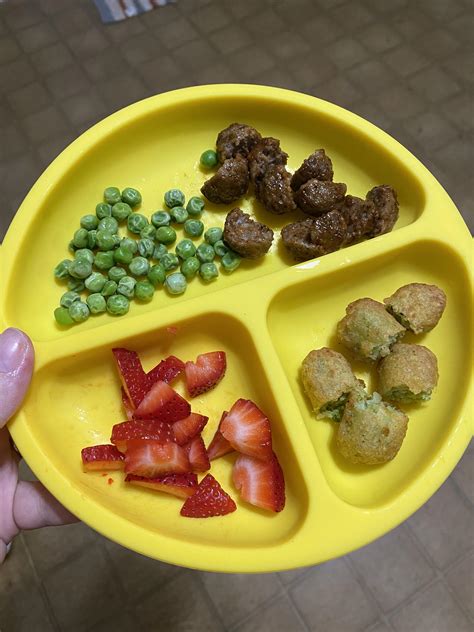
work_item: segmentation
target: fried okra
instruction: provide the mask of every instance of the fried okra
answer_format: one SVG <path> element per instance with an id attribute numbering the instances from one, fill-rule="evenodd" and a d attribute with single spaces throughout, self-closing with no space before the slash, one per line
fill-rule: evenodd
<path id="1" fill-rule="evenodd" d="M 373 465 L 385 463 L 393 459 L 397 455 L 406 434 L 408 422 L 408 417 L 401 411 L 395 407 L 382 401 L 381 397 L 378 393 L 368 396 L 361 390 L 351 392 L 348 398 L 341 421 L 338 427 L 336 439 L 337 446 L 341 454 L 352 463 Z"/>
<path id="2" fill-rule="evenodd" d="M 405 328 L 400 325 L 395 318 L 388 313 L 382 304 L 369 298 L 363 298 L 350 303 L 346 309 L 346 315 L 337 325 L 337 337 L 340 343 L 352 351 L 363 360 L 375 361 L 389 354 L 391 348 L 406 332 Z"/>
<path id="3" fill-rule="evenodd" d="M 421 283 L 411 283 L 400 288 L 391 296 L 383 300 L 388 310 L 404 327 L 416 334 L 424 333 L 429 331 L 435 327 L 439 321 L 444 311 L 446 304 L 446 295 L 441 289 L 434 285 L 430 285 Z"/>
<path id="4" fill-rule="evenodd" d="M 436 356 L 427 348 L 421 345 L 398 343 L 393 346 L 391 353 L 380 361 L 378 368 L 379 391 L 384 399 L 406 403 L 417 401 L 427 401 L 431 398 L 431 394 L 438 381 L 438 370 Z"/>
<path id="5" fill-rule="evenodd" d="M 353 373 L 349 364 L 342 354 L 327 348 L 310 351 L 303 361 L 301 369 L 301 376 L 304 389 L 318 418 L 329 418 L 339 422 L 350 391 L 361 387 Z"/>

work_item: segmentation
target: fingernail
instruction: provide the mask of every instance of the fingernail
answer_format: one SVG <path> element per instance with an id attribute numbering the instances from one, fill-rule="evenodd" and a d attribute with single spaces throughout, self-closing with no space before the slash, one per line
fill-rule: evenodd
<path id="1" fill-rule="evenodd" d="M 28 347 L 27 339 L 23 333 L 18 330 L 13 328 L 8 328 L 0 336 L 0 373 L 12 373 L 20 367 L 27 351 Z"/>

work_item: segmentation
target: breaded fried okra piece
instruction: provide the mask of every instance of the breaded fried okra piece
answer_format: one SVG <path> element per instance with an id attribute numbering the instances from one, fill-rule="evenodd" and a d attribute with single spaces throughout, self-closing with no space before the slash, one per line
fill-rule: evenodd
<path id="1" fill-rule="evenodd" d="M 401 287 L 393 294 L 384 300 L 388 311 L 406 328 L 416 334 L 424 333 L 429 331 L 435 327 L 439 321 L 444 311 L 446 304 L 446 295 L 441 289 L 434 285 L 430 285 L 422 283 L 412 283 Z"/>
<path id="2" fill-rule="evenodd" d="M 390 354 L 382 359 L 378 367 L 378 389 L 384 399 L 406 403 L 417 401 L 426 401 L 431 398 L 431 394 L 438 381 L 438 370 L 436 356 L 427 348 L 421 345 L 398 343 L 393 346 Z"/>

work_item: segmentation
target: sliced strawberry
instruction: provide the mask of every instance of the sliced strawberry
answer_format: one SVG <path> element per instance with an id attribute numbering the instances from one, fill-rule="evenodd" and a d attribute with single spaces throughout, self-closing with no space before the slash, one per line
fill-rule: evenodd
<path id="1" fill-rule="evenodd" d="M 125 458 L 125 473 L 130 473 L 149 478 L 153 478 L 165 474 L 190 472 L 191 468 L 186 451 L 175 443 L 164 443 L 154 440 L 132 439 L 127 442 L 127 448 Z"/>
<path id="2" fill-rule="evenodd" d="M 174 423 L 172 427 L 176 442 L 180 445 L 183 445 L 187 443 L 202 431 L 208 420 L 208 417 L 195 413 L 191 413 L 189 416 Z"/>
<path id="3" fill-rule="evenodd" d="M 227 439 L 225 439 L 220 430 L 223 419 L 227 415 L 227 411 L 223 411 L 218 428 L 212 440 L 207 449 L 208 456 L 210 461 L 211 461 L 233 451 L 234 449 L 231 445 Z"/>
<path id="4" fill-rule="evenodd" d="M 112 430 L 111 441 L 121 453 L 126 451 L 127 441 L 134 439 L 139 439 L 156 440 L 162 443 L 170 442 L 174 442 L 174 435 L 170 425 L 161 421 L 155 419 L 145 420 L 139 419 L 120 423 L 113 426 Z"/>
<path id="5" fill-rule="evenodd" d="M 190 404 L 165 382 L 159 380 L 151 388 L 135 411 L 135 418 L 145 419 L 146 418 L 154 418 L 169 423 L 175 422 L 189 416 L 191 412 Z"/>
<path id="6" fill-rule="evenodd" d="M 222 516 L 234 512 L 237 508 L 235 503 L 232 499 L 222 488 L 217 481 L 212 475 L 208 474 L 200 483 L 194 494 L 186 500 L 180 512 L 182 516 L 194 518 L 205 518 L 215 516 Z"/>
<path id="7" fill-rule="evenodd" d="M 150 382 L 143 369 L 139 358 L 136 352 L 121 348 L 113 348 L 112 352 L 116 361 L 121 381 L 125 391 L 133 407 L 136 409 L 149 390 L 150 386 Z"/>
<path id="8" fill-rule="evenodd" d="M 239 399 L 234 404 L 229 412 L 222 421 L 220 429 L 222 434 L 230 443 L 234 449 L 244 454 L 264 459 L 272 457 L 272 443 L 270 423 L 268 419 L 262 411 L 250 400 Z"/>
<path id="9" fill-rule="evenodd" d="M 202 436 L 198 435 L 183 447 L 187 453 L 192 471 L 197 472 L 202 472 L 207 471 L 210 467 L 210 463 Z"/>
<path id="10" fill-rule="evenodd" d="M 150 381 L 150 386 L 157 381 L 163 381 L 167 383 L 171 382 L 184 370 L 185 366 L 183 361 L 172 355 L 163 360 L 155 367 L 147 373 L 147 377 Z"/>
<path id="11" fill-rule="evenodd" d="M 114 445 L 98 445 L 82 449 L 81 454 L 84 471 L 111 470 L 116 470 L 123 469 L 124 465 L 124 455 L 120 453 Z"/>
<path id="12" fill-rule="evenodd" d="M 172 494 L 179 497 L 186 498 L 194 494 L 198 486 L 197 475 L 193 473 L 187 473 L 185 474 L 169 474 L 162 476 L 151 478 L 147 478 L 130 474 L 126 476 L 125 481 L 132 484 L 143 487 Z"/>
<path id="13" fill-rule="evenodd" d="M 242 499 L 247 502 L 255 506 L 275 512 L 279 512 L 285 507 L 285 483 L 282 469 L 275 454 L 272 454 L 271 458 L 265 461 L 244 455 L 239 456 L 234 465 L 232 474 L 234 484 L 239 491 Z"/>
<path id="14" fill-rule="evenodd" d="M 134 408 L 124 388 L 122 386 L 121 390 L 122 398 L 122 403 L 126 413 L 127 419 L 130 420 L 133 418 Z"/>
<path id="15" fill-rule="evenodd" d="M 187 387 L 190 396 L 194 397 L 215 387 L 219 381 L 223 378 L 226 370 L 226 352 L 218 351 L 199 355 L 197 358 L 196 363 L 192 362 L 186 362 L 185 367 L 185 372 Z"/>

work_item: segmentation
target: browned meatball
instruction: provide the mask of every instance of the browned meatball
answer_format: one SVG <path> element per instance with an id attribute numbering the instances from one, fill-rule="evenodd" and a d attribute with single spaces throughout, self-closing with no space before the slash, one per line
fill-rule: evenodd
<path id="1" fill-rule="evenodd" d="M 256 129 L 248 125 L 237 123 L 233 123 L 219 133 L 216 142 L 218 159 L 221 164 L 226 160 L 240 155 L 246 158 L 251 149 L 261 140 L 261 135 Z"/>
<path id="2" fill-rule="evenodd" d="M 374 237 L 391 231 L 398 218 L 399 205 L 396 191 L 389 185 L 379 185 L 370 190 L 367 194 L 366 199 L 372 202 L 374 205 L 376 213 L 374 227 L 368 236 Z"/>
<path id="3" fill-rule="evenodd" d="M 336 208 L 343 201 L 347 188 L 345 184 L 317 180 L 311 179 L 303 185 L 300 188 L 295 194 L 295 200 L 300 209 L 310 215 L 318 216 Z"/>
<path id="4" fill-rule="evenodd" d="M 374 204 L 369 200 L 364 200 L 360 198 L 349 195 L 345 197 L 343 204 L 339 208 L 339 212 L 343 215 L 347 225 L 347 233 L 345 245 L 349 245 L 354 244 L 370 234 L 374 228 L 376 214 Z"/>
<path id="5" fill-rule="evenodd" d="M 281 232 L 282 239 L 285 246 L 293 255 L 298 260 L 306 260 L 324 255 L 337 250 L 343 245 L 346 235 L 346 225 L 343 216 L 337 211 L 331 211 L 326 214 L 316 218 L 312 217 L 290 224 L 284 227 Z"/>
<path id="6" fill-rule="evenodd" d="M 229 212 L 226 218 L 223 234 L 223 238 L 226 244 L 241 256 L 250 259 L 256 259 L 266 254 L 271 246 L 273 239 L 273 231 L 267 226 L 252 219 L 249 215 L 242 212 L 238 207 Z"/>
<path id="7" fill-rule="evenodd" d="M 256 190 L 256 197 L 265 207 L 269 211 L 275 214 L 282 214 L 296 210 L 296 205 L 293 198 L 293 193 L 290 185 L 291 175 L 286 169 L 284 165 L 270 165 Z"/>
<path id="8" fill-rule="evenodd" d="M 318 149 L 305 160 L 298 170 L 295 171 L 291 181 L 291 186 L 294 191 L 296 191 L 310 179 L 315 179 L 323 181 L 332 181 L 333 177 L 333 168 L 331 159 L 326 155 L 324 149 Z"/>
<path id="9" fill-rule="evenodd" d="M 249 154 L 248 158 L 250 177 L 251 182 L 257 187 L 265 174 L 269 166 L 274 165 L 287 165 L 288 155 L 280 149 L 280 140 L 270 137 L 266 137 L 256 144 Z"/>
<path id="10" fill-rule="evenodd" d="M 233 202 L 241 197 L 246 193 L 249 183 L 249 176 L 247 162 L 243 157 L 239 157 L 226 160 L 213 177 L 206 181 L 201 189 L 202 194 L 210 201 L 217 204 L 227 204 Z"/>

